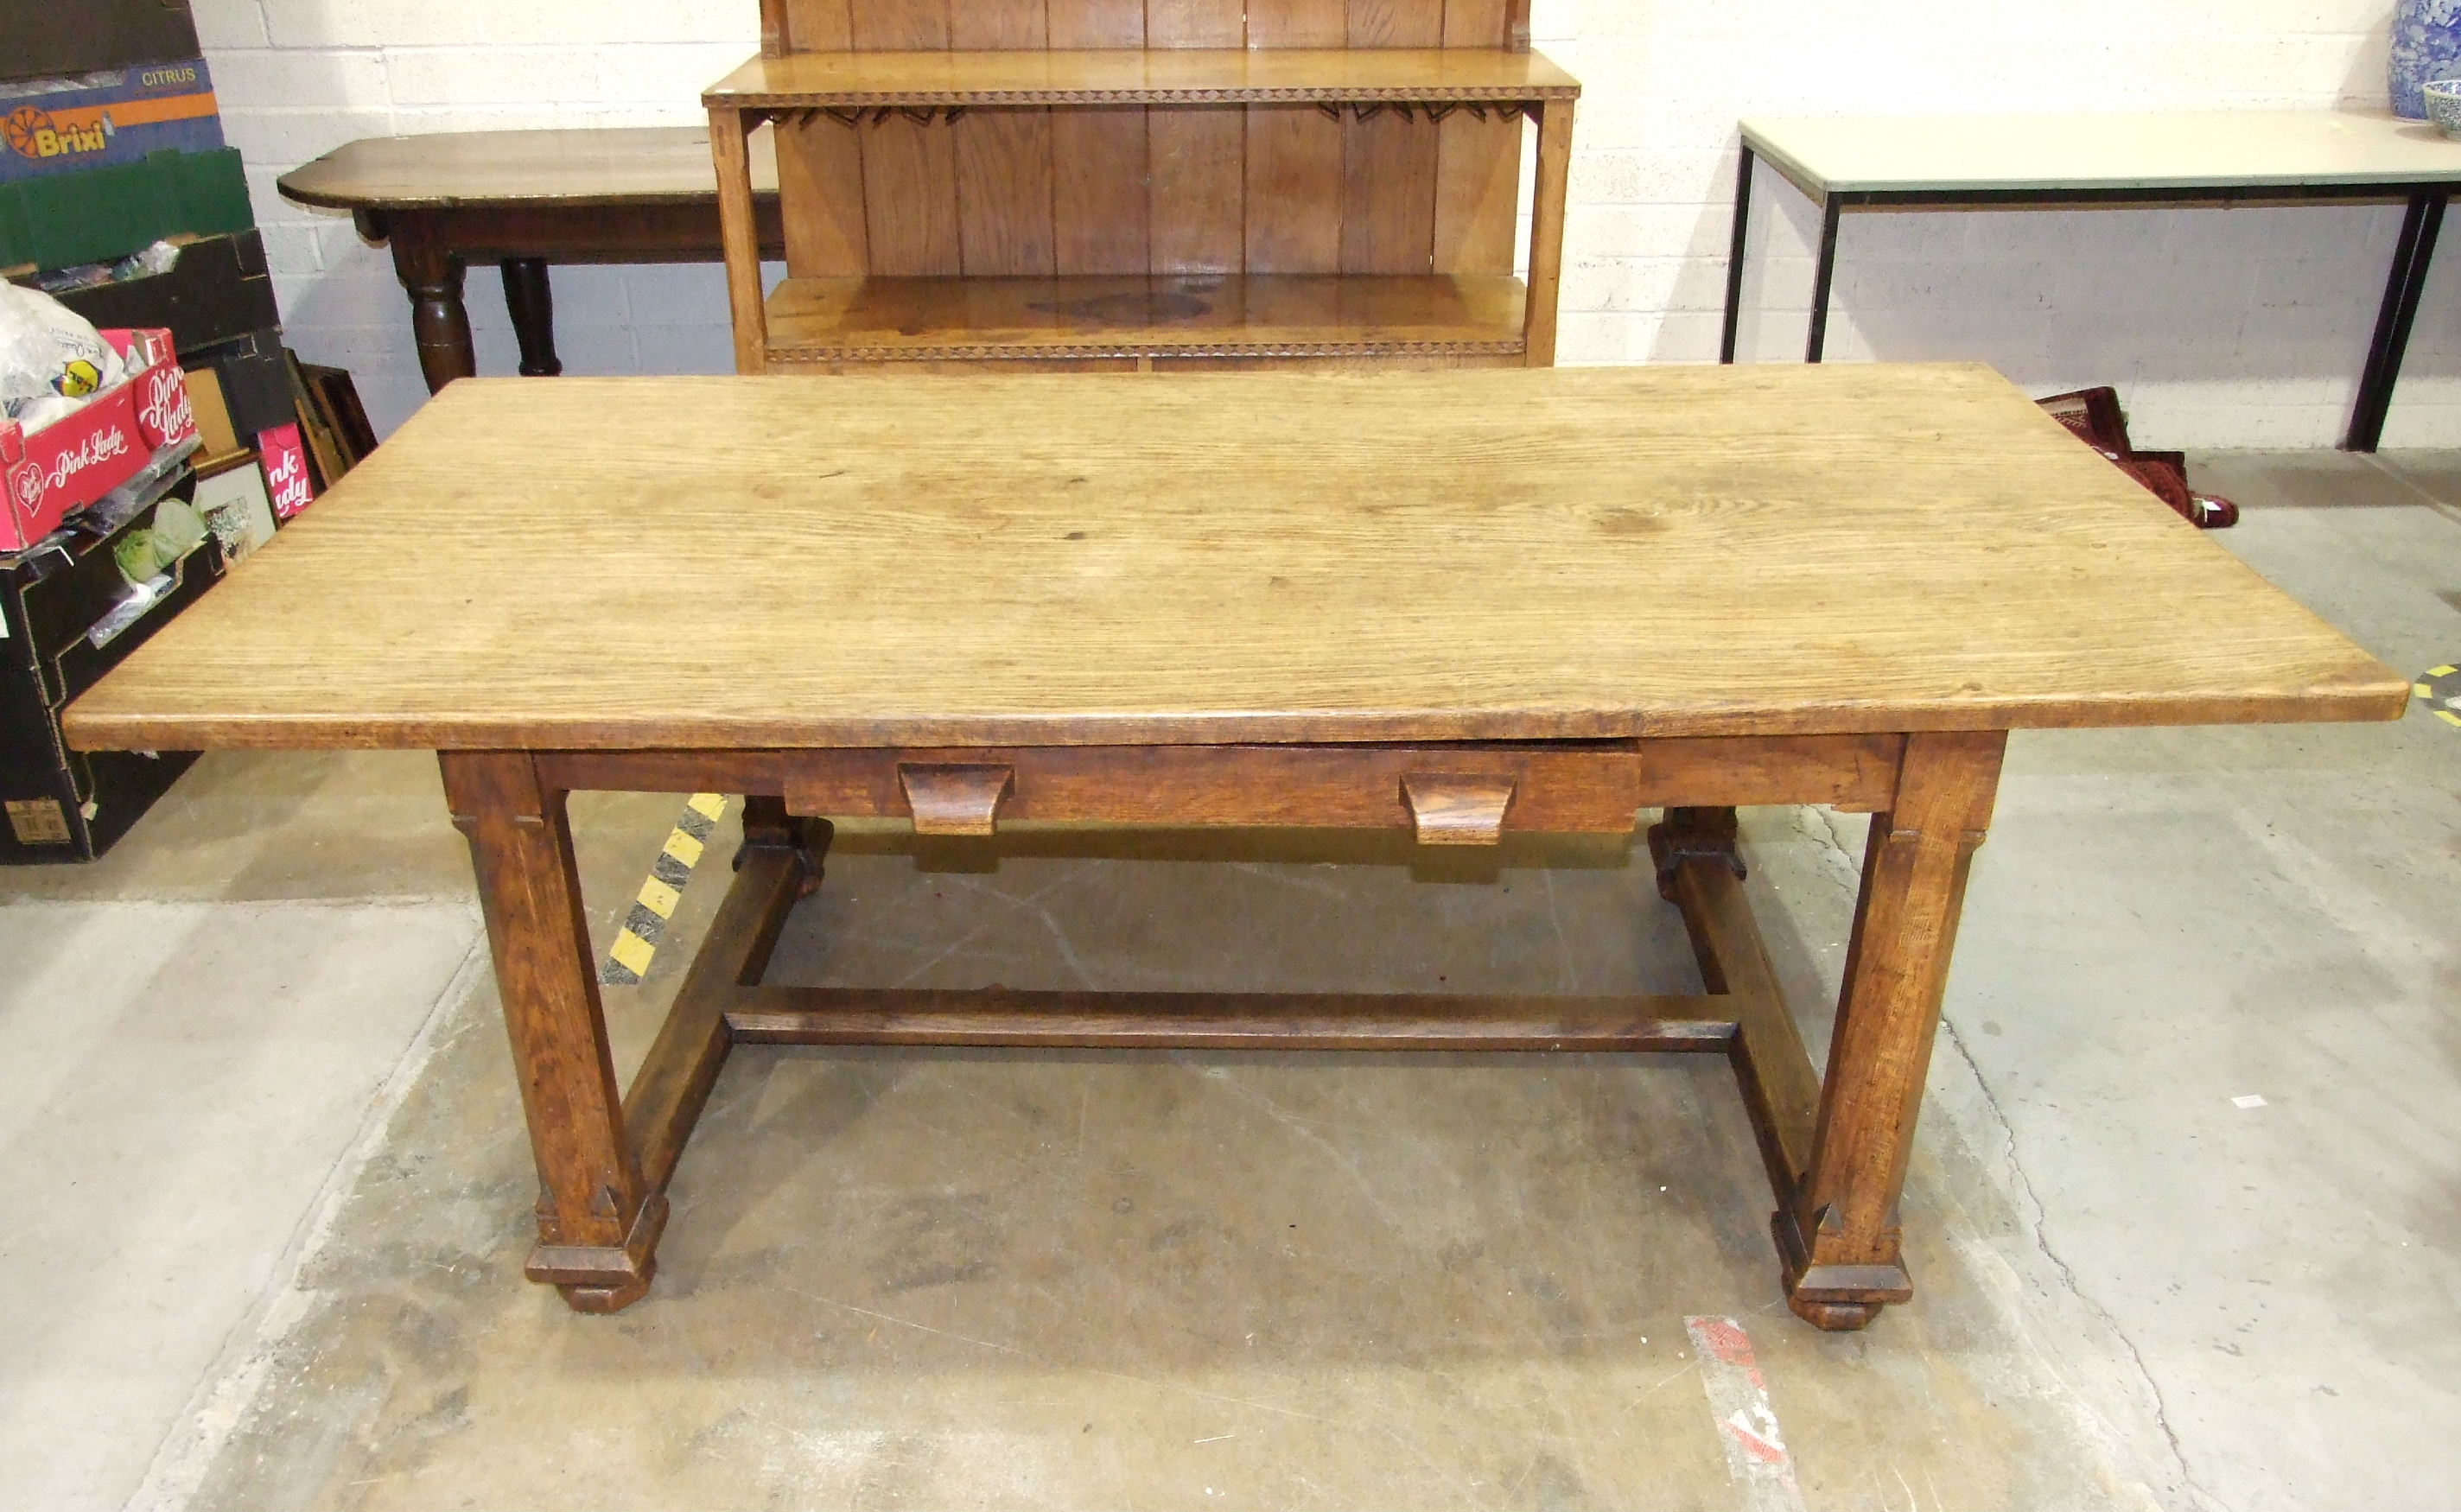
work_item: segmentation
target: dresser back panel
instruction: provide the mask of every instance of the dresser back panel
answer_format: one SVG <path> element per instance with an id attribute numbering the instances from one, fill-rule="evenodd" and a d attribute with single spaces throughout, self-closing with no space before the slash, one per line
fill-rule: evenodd
<path id="1" fill-rule="evenodd" d="M 1301 105 L 1005 108 L 800 116 L 776 126 L 790 272 L 796 276 L 1263 273 L 1511 273 L 1524 145 L 1523 120 L 1500 107 L 1325 107 Z M 767 52 L 1192 48 L 1495 48 L 1526 45 L 1526 0 L 762 0 Z"/>

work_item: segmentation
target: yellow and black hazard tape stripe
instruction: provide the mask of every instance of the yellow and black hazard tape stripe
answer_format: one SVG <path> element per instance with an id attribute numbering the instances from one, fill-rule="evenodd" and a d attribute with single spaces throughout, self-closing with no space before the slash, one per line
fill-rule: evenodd
<path id="1" fill-rule="evenodd" d="M 688 801 L 654 862 L 602 966 L 599 980 L 606 985 L 636 985 L 646 977 L 665 929 L 715 828 L 724 816 L 729 799 L 718 794 L 695 794 Z"/>
<path id="2" fill-rule="evenodd" d="M 2461 728 L 2461 667 L 2446 665 L 2428 670 L 2414 685 L 2414 692 L 2419 699 L 2427 701 L 2435 716 L 2450 725 Z"/>

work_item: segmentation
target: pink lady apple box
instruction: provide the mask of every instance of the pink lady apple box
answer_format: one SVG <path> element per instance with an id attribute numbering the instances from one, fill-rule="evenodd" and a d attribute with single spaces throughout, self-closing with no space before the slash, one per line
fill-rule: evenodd
<path id="1" fill-rule="evenodd" d="M 98 333 L 126 358 L 128 371 L 120 382 L 103 390 L 78 410 L 39 430 L 27 431 L 15 421 L 0 420 L 0 485 L 5 485 L 5 508 L 0 508 L 0 551 L 21 550 L 53 532 L 68 513 L 95 501 L 148 465 L 159 449 L 196 437 L 196 421 L 168 330 L 105 330 Z"/>

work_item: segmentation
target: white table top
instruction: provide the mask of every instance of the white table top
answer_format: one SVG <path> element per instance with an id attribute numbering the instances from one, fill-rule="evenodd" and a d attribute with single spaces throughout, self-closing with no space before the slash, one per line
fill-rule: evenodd
<path id="1" fill-rule="evenodd" d="M 1808 194 L 1878 191 L 2244 187 L 2461 181 L 2461 143 L 2447 139 L 2431 124 L 2360 112 L 2303 110 L 2107 114 L 1756 117 L 1742 121 L 1744 141 Z"/>

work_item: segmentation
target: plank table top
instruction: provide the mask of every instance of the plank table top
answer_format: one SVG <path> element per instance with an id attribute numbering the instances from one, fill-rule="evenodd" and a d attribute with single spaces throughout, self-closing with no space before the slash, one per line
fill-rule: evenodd
<path id="1" fill-rule="evenodd" d="M 1601 738 L 2397 718 L 2408 685 L 2079 443 L 2000 375 L 1976 365 L 1402 373 L 467 380 L 452 385 L 224 586 L 161 630 L 67 713 L 67 737 L 79 748 L 601 749 Z"/>
<path id="2" fill-rule="evenodd" d="M 2353 111 L 2296 110 L 2091 114 L 1752 117 L 1740 123 L 1744 142 L 1808 193 L 2000 191 L 2302 187 L 2341 184 L 2461 183 L 2461 146 L 2426 122 Z"/>
<path id="3" fill-rule="evenodd" d="M 283 176 L 279 187 L 284 197 L 302 204 L 347 210 L 403 211 L 482 204 L 633 205 L 665 202 L 716 202 L 717 184 L 706 123 L 680 127 L 628 127 L 458 132 L 355 139 Z M 752 171 L 756 194 L 775 195 L 777 179 L 772 142 L 765 133 L 753 141 Z"/>

